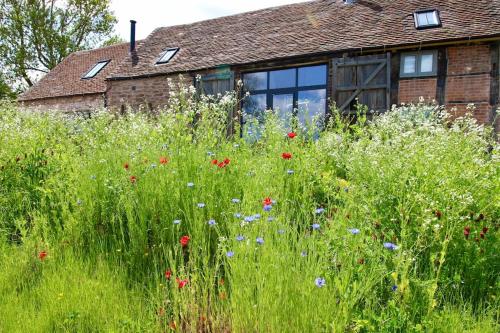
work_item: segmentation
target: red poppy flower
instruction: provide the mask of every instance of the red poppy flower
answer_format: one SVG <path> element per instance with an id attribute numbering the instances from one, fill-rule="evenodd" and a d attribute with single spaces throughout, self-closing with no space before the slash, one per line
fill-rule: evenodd
<path id="1" fill-rule="evenodd" d="M 226 165 L 225 166 L 224 162 L 220 162 L 218 165 L 219 168 L 224 168 Z"/>
<path id="2" fill-rule="evenodd" d="M 125 170 L 128 170 L 129 168 L 129 164 L 128 163 L 124 163 L 123 167 L 124 167 Z"/>
<path id="3" fill-rule="evenodd" d="M 434 215 L 435 213 L 435 215 L 439 220 L 442 216 L 442 212 L 438 210 L 435 210 Z"/>
<path id="4" fill-rule="evenodd" d="M 470 227 L 468 226 L 467 225 L 464 229 L 464 235 L 467 240 L 470 234 Z"/>
<path id="5" fill-rule="evenodd" d="M 226 158 L 225 158 L 223 162 L 225 165 L 229 165 L 230 163 L 230 159 Z"/>
<path id="6" fill-rule="evenodd" d="M 270 197 L 266 197 L 263 201 L 263 205 L 265 206 L 269 206 L 272 205 L 272 199 Z"/>
<path id="7" fill-rule="evenodd" d="M 490 229 L 487 227 L 483 227 L 482 231 L 485 235 L 488 231 Z"/>
<path id="8" fill-rule="evenodd" d="M 178 283 L 178 289 L 182 289 L 184 287 L 188 284 L 188 280 L 187 279 L 181 280 L 178 278 L 176 278 L 176 282 Z"/>
<path id="9" fill-rule="evenodd" d="M 40 253 L 39 251 L 38 258 L 42 261 L 46 258 L 47 254 L 47 252 L 45 251 L 41 251 Z"/>
<path id="10" fill-rule="evenodd" d="M 168 163 L 169 162 L 167 158 L 168 157 L 160 157 L 160 161 L 159 159 L 160 164 L 164 165 Z"/>
<path id="11" fill-rule="evenodd" d="M 136 176 L 130 176 L 130 182 L 133 184 L 135 184 L 137 180 Z"/>
<path id="12" fill-rule="evenodd" d="M 190 239 L 190 237 L 186 235 L 184 236 L 182 236 L 180 240 L 180 244 L 181 244 L 183 248 L 188 246 Z"/>
<path id="13" fill-rule="evenodd" d="M 165 271 L 165 278 L 168 280 L 172 279 L 171 278 L 172 273 L 170 269 L 169 269 Z"/>
<path id="14" fill-rule="evenodd" d="M 480 236 L 483 240 L 485 238 L 485 234 L 486 233 L 482 232 L 481 231 Z"/>
<path id="15" fill-rule="evenodd" d="M 297 134 L 293 132 L 291 132 L 287 134 L 290 139 L 291 139 L 295 138 Z"/>
<path id="16" fill-rule="evenodd" d="M 283 152 L 285 153 L 282 153 L 282 158 L 286 160 L 288 160 L 292 158 L 292 154 L 287 152 Z"/>
<path id="17" fill-rule="evenodd" d="M 218 165 L 218 163 L 219 163 L 217 159 L 215 159 L 211 161 L 211 164 L 214 165 Z"/>

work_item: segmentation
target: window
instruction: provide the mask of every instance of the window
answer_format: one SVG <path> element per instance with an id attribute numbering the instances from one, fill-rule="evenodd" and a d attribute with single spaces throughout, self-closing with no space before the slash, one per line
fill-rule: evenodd
<path id="1" fill-rule="evenodd" d="M 308 66 L 277 70 L 243 74 L 243 88 L 245 92 L 249 92 L 250 96 L 244 99 L 242 108 L 244 113 L 242 121 L 244 125 L 251 120 L 263 121 L 265 109 L 273 109 L 274 111 L 283 122 L 287 129 L 292 129 L 292 117 L 297 117 L 300 124 L 304 125 L 310 123 L 313 119 L 322 118 L 325 116 L 327 108 L 327 65 L 316 65 L 314 66 Z M 253 131 L 250 125 L 247 130 Z"/>
<path id="2" fill-rule="evenodd" d="M 401 61 L 400 74 L 401 77 L 414 77 L 429 76 L 433 76 L 437 75 L 437 51 L 424 51 L 412 53 L 403 53 L 401 57 Z"/>
<path id="3" fill-rule="evenodd" d="M 418 11 L 414 13 L 415 26 L 417 29 L 421 29 L 437 27 L 441 26 L 441 24 L 439 14 L 437 10 L 426 10 L 424 11 Z"/>
<path id="4" fill-rule="evenodd" d="M 107 60 L 105 61 L 101 61 L 94 65 L 82 78 L 83 79 L 90 79 L 95 77 L 110 61 L 111 60 Z"/>
<path id="5" fill-rule="evenodd" d="M 179 48 L 168 48 L 161 53 L 156 63 L 157 64 L 165 64 L 169 62 L 175 55 L 178 52 Z"/>

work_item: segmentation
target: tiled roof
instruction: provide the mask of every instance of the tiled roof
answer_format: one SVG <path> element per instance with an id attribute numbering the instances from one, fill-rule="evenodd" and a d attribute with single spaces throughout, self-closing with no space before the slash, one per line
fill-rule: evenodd
<path id="1" fill-rule="evenodd" d="M 112 79 L 182 72 L 215 67 L 219 65 L 234 65 L 309 54 L 378 47 L 384 47 L 438 41 L 475 38 L 490 36 L 500 36 L 500 0 L 357 0 L 353 5 L 345 4 L 343 0 L 319 0 L 277 7 L 184 25 L 156 29 L 137 49 L 138 60 L 134 65 L 128 56 L 119 67 L 110 77 Z M 442 27 L 423 30 L 415 30 L 413 15 L 414 11 L 423 9 L 436 9 L 440 11 Z M 167 64 L 157 65 L 155 63 L 161 51 L 173 47 L 180 47 L 179 53 Z"/>
<path id="2" fill-rule="evenodd" d="M 88 94 L 104 93 L 106 90 L 106 85 L 105 78 L 113 72 L 121 61 L 128 55 L 129 49 L 129 43 L 123 43 L 107 47 L 86 51 L 80 51 L 72 53 L 25 93 L 20 96 L 18 100 L 22 101 L 54 97 Z M 88 79 L 81 79 L 96 63 L 104 60 L 111 60 L 94 78 Z"/>

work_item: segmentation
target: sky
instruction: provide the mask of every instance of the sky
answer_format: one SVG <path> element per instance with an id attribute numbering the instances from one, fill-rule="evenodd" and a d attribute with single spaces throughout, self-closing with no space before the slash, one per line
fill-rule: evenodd
<path id="1" fill-rule="evenodd" d="M 129 21 L 132 19 L 137 21 L 136 30 L 136 39 L 143 39 L 156 28 L 166 26 L 190 23 L 202 20 L 270 7 L 293 3 L 302 2 L 307 0 L 111 0 L 111 7 L 119 21 L 116 27 L 116 32 L 123 40 L 128 41 L 130 36 L 130 25 Z"/>

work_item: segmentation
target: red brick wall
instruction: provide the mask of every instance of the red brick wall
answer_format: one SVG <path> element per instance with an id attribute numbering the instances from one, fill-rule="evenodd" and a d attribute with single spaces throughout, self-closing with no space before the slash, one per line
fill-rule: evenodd
<path id="1" fill-rule="evenodd" d="M 137 108 L 141 106 L 148 108 L 155 109 L 163 106 L 167 104 L 170 93 L 169 83 L 168 85 L 169 78 L 175 84 L 182 82 L 187 86 L 193 85 L 193 78 L 188 75 L 178 76 L 180 75 L 172 75 L 170 76 L 160 76 L 148 78 L 143 78 L 128 80 L 124 80 L 108 81 L 108 89 L 107 93 L 108 107 L 113 110 L 120 110 L 122 106 L 129 106 L 133 108 Z"/>
<path id="2" fill-rule="evenodd" d="M 21 106 L 31 111 L 60 111 L 64 112 L 77 111 L 90 111 L 104 107 L 104 94 L 93 94 L 91 95 L 70 96 L 64 97 L 59 97 L 49 98 L 27 101 L 20 102 Z"/>
<path id="3" fill-rule="evenodd" d="M 398 93 L 399 103 L 412 103 L 418 102 L 420 97 L 422 97 L 427 101 L 431 101 L 436 99 L 437 78 L 412 78 L 410 79 L 400 79 L 399 84 L 399 89 Z"/>
<path id="4" fill-rule="evenodd" d="M 456 46 L 447 48 L 448 62 L 445 96 L 445 102 L 448 109 L 453 109 L 452 112 L 455 116 L 461 116 L 465 114 L 469 103 L 473 103 L 476 108 L 473 114 L 476 119 L 481 123 L 490 123 L 493 119 L 492 105 L 490 105 L 491 79 L 491 72 L 492 66 L 490 45 L 470 45 L 468 46 Z"/>

